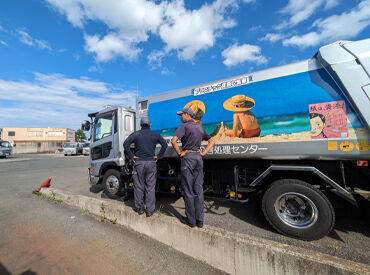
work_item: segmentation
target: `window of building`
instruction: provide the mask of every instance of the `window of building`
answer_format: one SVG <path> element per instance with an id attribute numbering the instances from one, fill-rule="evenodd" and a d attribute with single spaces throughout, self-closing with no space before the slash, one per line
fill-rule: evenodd
<path id="1" fill-rule="evenodd" d="M 52 132 L 48 132 L 48 136 L 53 137 L 58 137 L 63 136 L 63 132 L 59 131 L 50 131 Z"/>
<path id="2" fill-rule="evenodd" d="M 74 132 L 68 132 L 67 136 L 68 134 L 68 138 L 73 138 L 74 136 Z"/>
<path id="3" fill-rule="evenodd" d="M 15 136 L 15 131 L 9 131 L 8 134 L 8 136 Z"/>
<path id="4" fill-rule="evenodd" d="M 37 143 L 37 147 L 40 148 L 41 147 L 41 143 L 39 143 L 41 142 Z"/>
<path id="5" fill-rule="evenodd" d="M 40 131 L 28 131 L 27 134 L 27 136 L 34 137 L 40 137 L 42 136 L 42 132 Z"/>

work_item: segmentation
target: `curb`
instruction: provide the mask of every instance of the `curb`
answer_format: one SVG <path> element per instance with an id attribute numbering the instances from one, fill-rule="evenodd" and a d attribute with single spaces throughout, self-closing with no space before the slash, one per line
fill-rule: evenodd
<path id="1" fill-rule="evenodd" d="M 233 274 L 339 274 L 370 274 L 370 266 L 302 248 L 297 247 L 239 233 L 234 233 L 215 227 L 206 225 L 201 229 L 187 227 L 172 217 L 155 214 L 147 219 L 145 215 L 139 216 L 129 207 L 120 202 L 93 198 L 53 188 L 42 188 L 41 193 L 62 201 L 68 205 L 80 208 L 101 217 L 101 205 L 104 204 L 104 210 L 107 218 L 116 219 L 117 223 L 169 246 L 183 253 L 223 271 Z"/>

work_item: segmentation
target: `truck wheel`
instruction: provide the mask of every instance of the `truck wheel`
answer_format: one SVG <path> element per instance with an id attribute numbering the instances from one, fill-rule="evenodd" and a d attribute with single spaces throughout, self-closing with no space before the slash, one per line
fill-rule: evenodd
<path id="1" fill-rule="evenodd" d="M 111 169 L 106 171 L 103 178 L 103 183 L 105 194 L 109 197 L 113 199 L 116 199 L 124 195 L 124 185 L 121 178 L 120 173 L 120 172 L 114 169 Z"/>
<path id="2" fill-rule="evenodd" d="M 264 195 L 262 202 L 262 206 L 264 214 L 267 220 L 275 230 L 285 235 L 305 240 L 314 240 L 322 238 L 332 230 L 335 220 L 335 213 L 332 205 L 326 196 L 319 190 L 307 183 L 296 179 L 285 179 L 273 182 Z"/>

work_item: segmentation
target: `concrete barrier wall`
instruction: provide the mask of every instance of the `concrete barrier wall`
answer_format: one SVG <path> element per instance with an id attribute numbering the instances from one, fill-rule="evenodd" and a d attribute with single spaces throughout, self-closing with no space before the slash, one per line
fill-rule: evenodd
<path id="1" fill-rule="evenodd" d="M 231 274 L 316 274 L 370 274 L 370 267 L 366 265 L 305 249 L 242 234 L 237 234 L 218 228 L 206 225 L 202 229 L 196 228 L 190 228 L 182 224 L 175 218 L 157 214 L 147 219 L 145 215 L 139 216 L 132 209 L 117 201 L 110 201 L 83 196 L 52 188 L 48 189 L 42 189 L 42 193 L 62 200 L 66 204 L 77 207 L 99 216 L 101 215 L 101 204 L 104 203 L 105 215 L 109 218 L 117 219 L 117 223 L 172 247 L 181 252 Z"/>

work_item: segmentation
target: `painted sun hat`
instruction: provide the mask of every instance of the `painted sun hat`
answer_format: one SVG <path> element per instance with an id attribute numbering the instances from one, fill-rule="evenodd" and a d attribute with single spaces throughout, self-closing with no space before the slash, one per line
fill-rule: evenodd
<path id="1" fill-rule="evenodd" d="M 226 110 L 233 111 L 246 111 L 252 109 L 255 105 L 255 101 L 251 98 L 244 95 L 236 95 L 224 101 L 223 106 Z"/>
<path id="2" fill-rule="evenodd" d="M 194 114 L 194 119 L 197 120 L 201 120 L 205 113 L 205 105 L 202 101 L 198 100 L 193 100 L 185 105 L 185 107 L 191 108 L 193 110 Z"/>

